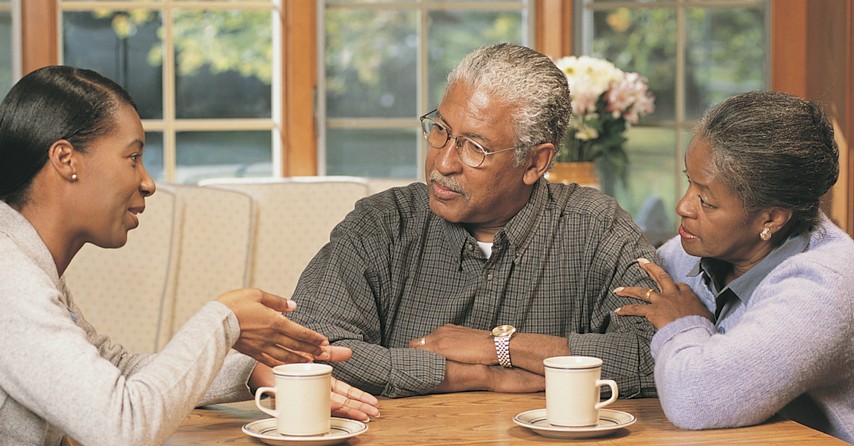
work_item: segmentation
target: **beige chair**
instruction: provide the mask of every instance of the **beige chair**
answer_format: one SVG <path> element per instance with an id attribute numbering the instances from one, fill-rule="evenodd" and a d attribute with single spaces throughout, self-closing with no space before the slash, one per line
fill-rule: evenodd
<path id="1" fill-rule="evenodd" d="M 410 179 L 386 178 L 367 178 L 368 188 L 368 192 L 370 195 L 395 187 L 402 187 L 420 180 Z"/>
<path id="2" fill-rule="evenodd" d="M 146 209 L 140 216 L 140 226 L 129 232 L 127 245 L 118 249 L 105 249 L 89 244 L 85 245 L 70 264 L 64 275 L 69 290 L 85 316 L 101 334 L 105 334 L 132 351 L 145 352 L 154 352 L 169 339 L 171 332 L 170 321 L 174 301 L 179 245 L 176 241 L 180 235 L 181 221 L 181 204 L 173 192 L 161 189 L 146 201 Z"/>
<path id="3" fill-rule="evenodd" d="M 206 187 L 212 187 L 241 191 L 253 197 L 258 205 L 253 258 L 250 268 L 250 285 L 286 297 L 291 297 L 300 275 L 310 260 L 328 240 L 332 228 L 352 210 L 356 201 L 368 195 L 367 180 L 353 177 L 292 177 L 281 178 L 211 180 L 201 183 Z"/>
<path id="4" fill-rule="evenodd" d="M 173 335 L 202 306 L 227 291 L 247 286 L 249 282 L 248 269 L 251 256 L 254 225 L 254 203 L 249 195 L 236 191 L 184 185 L 169 185 L 168 189 L 177 196 L 182 204 L 182 225 L 179 245 L 180 253 L 178 265 L 174 309 L 171 320 L 166 325 Z"/>

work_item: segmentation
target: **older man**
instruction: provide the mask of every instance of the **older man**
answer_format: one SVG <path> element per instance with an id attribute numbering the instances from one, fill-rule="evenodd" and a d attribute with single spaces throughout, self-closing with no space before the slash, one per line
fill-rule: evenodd
<path id="1" fill-rule="evenodd" d="M 653 366 L 648 347 L 654 328 L 640 318 L 617 318 L 612 310 L 634 302 L 611 293 L 614 288 L 628 284 L 652 288 L 654 284 L 636 262 L 639 257 L 655 259 L 655 252 L 616 201 L 596 190 L 546 182 L 544 177 L 565 132 L 571 108 L 566 78 L 548 57 L 524 47 L 501 43 L 481 48 L 468 55 L 450 74 L 445 94 L 437 109 L 421 117 L 422 130 L 429 146 L 425 169 L 426 182 L 386 191 L 359 201 L 354 210 L 333 230 L 330 241 L 312 260 L 299 281 L 294 297 L 300 306 L 293 319 L 327 335 L 331 343 L 352 348 L 352 360 L 334 365 L 336 376 L 370 392 L 390 397 L 470 390 L 529 392 L 544 390 L 543 358 L 560 355 L 592 355 L 604 359 L 603 376 L 617 380 L 622 397 L 654 394 Z"/>

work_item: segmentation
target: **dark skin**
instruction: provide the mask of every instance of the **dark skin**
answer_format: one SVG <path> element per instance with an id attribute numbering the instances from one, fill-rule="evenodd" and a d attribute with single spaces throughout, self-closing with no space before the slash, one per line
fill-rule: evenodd
<path id="1" fill-rule="evenodd" d="M 721 283 L 716 284 L 719 290 L 745 273 L 762 260 L 785 235 L 780 235 L 782 229 L 791 218 L 791 210 L 772 208 L 763 209 L 751 214 L 746 214 L 741 198 L 722 181 L 714 167 L 713 157 L 714 149 L 708 140 L 700 136 L 694 136 L 685 154 L 685 169 L 689 187 L 677 204 L 676 211 L 680 219 L 679 233 L 683 247 L 688 254 L 698 257 L 719 260 L 725 267 L 721 273 Z M 686 284 L 674 282 L 662 268 L 644 259 L 639 259 L 638 263 L 656 283 L 658 290 L 635 287 L 621 287 L 614 290 L 615 294 L 640 300 L 647 304 L 626 305 L 616 311 L 622 316 L 639 316 L 647 318 L 657 330 L 678 318 L 696 314 L 714 322 L 713 315 Z M 772 234 L 770 240 L 764 240 L 758 236 L 764 229 Z"/>
<path id="2" fill-rule="evenodd" d="M 512 151 L 501 152 L 487 158 L 481 166 L 475 168 L 465 165 L 449 142 L 445 147 L 428 151 L 424 174 L 429 180 L 432 175 L 438 179 L 428 181 L 431 211 L 445 220 L 463 225 L 473 237 L 480 241 L 491 243 L 495 234 L 528 203 L 535 183 L 547 172 L 556 148 L 549 142 L 532 147 L 524 163 L 516 164 Z M 473 390 L 486 390 L 502 392 L 532 392 L 545 390 L 543 358 L 569 354 L 567 340 L 561 337 L 524 333 L 515 335 L 509 345 L 513 368 L 504 368 L 499 365 L 492 334 L 487 331 L 447 324 L 426 335 L 424 346 L 418 338 L 409 342 L 410 347 L 434 352 L 447 359 L 444 381 L 432 391 L 437 393 Z M 475 140 L 488 149 L 498 150 L 513 146 L 517 142 L 512 117 L 516 106 L 486 92 L 477 90 L 468 84 L 459 83 L 450 86 L 438 108 L 437 119 L 455 135 L 464 135 Z"/>
<path id="3" fill-rule="evenodd" d="M 646 259 L 639 259 L 638 263 L 650 276 L 656 283 L 658 289 L 651 292 L 649 288 L 633 287 L 622 287 L 615 289 L 614 293 L 621 296 L 634 298 L 647 303 L 643 304 L 628 305 L 615 310 L 620 316 L 638 316 L 647 318 L 657 330 L 676 319 L 692 315 L 698 315 L 714 322 L 714 316 L 703 304 L 687 284 L 674 282 L 664 269 Z"/>

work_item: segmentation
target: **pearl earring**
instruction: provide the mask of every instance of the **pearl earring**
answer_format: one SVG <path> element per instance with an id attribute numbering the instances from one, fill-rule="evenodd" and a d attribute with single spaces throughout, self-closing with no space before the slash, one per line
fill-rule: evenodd
<path id="1" fill-rule="evenodd" d="M 71 176 L 71 180 L 73 181 L 77 181 L 78 179 L 78 178 L 77 174 L 72 174 Z"/>
<path id="2" fill-rule="evenodd" d="M 760 237 L 763 241 L 767 241 L 771 238 L 772 234 L 772 232 L 769 227 L 764 227 L 762 231 L 760 233 Z"/>

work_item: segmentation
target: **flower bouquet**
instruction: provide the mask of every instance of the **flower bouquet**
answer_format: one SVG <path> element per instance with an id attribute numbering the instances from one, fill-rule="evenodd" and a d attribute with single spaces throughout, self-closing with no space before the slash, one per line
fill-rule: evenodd
<path id="1" fill-rule="evenodd" d="M 632 125 L 637 124 L 639 118 L 654 111 L 654 97 L 649 91 L 646 79 L 634 72 L 624 72 L 607 60 L 586 56 L 571 56 L 558 59 L 555 63 L 566 74 L 572 100 L 572 113 L 567 133 L 556 156 L 556 162 L 581 162 L 604 161 L 620 178 L 624 177 L 628 157 L 624 150 L 623 145 L 626 140 L 624 133 Z"/>

